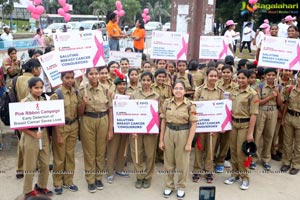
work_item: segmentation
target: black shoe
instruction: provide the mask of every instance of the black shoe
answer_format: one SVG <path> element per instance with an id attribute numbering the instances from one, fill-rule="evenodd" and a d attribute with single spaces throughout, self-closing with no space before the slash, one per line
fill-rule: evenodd
<path id="1" fill-rule="evenodd" d="M 277 150 L 276 155 L 279 156 L 281 159 L 282 157 L 282 152 L 278 151 Z"/>
<path id="2" fill-rule="evenodd" d="M 21 179 L 25 177 L 24 176 L 23 171 L 17 171 L 16 177 L 17 179 Z"/>
<path id="3" fill-rule="evenodd" d="M 271 165 L 268 163 L 263 163 L 263 169 L 266 171 L 270 171 L 271 169 Z"/>
<path id="4" fill-rule="evenodd" d="M 103 186 L 102 180 L 96 180 L 95 184 L 97 189 L 99 190 L 103 190 L 104 188 L 104 184 Z"/>
<path id="5" fill-rule="evenodd" d="M 289 172 L 289 174 L 294 175 L 296 175 L 299 171 L 299 169 L 292 168 Z"/>
<path id="6" fill-rule="evenodd" d="M 50 196 L 54 195 L 52 194 L 54 193 L 46 188 L 43 188 L 39 187 L 36 183 L 34 189 L 39 193 L 45 195 Z"/>
<path id="7" fill-rule="evenodd" d="M 198 174 L 193 174 L 193 177 L 192 178 L 193 182 L 198 183 L 200 179 L 200 175 Z"/>
<path id="8" fill-rule="evenodd" d="M 277 161 L 281 161 L 281 157 L 279 155 L 275 154 L 271 154 L 271 159 Z"/>
<path id="9" fill-rule="evenodd" d="M 91 193 L 95 193 L 96 192 L 96 188 L 95 184 L 88 184 L 88 191 Z"/>
<path id="10" fill-rule="evenodd" d="M 49 171 L 52 171 L 53 169 L 53 164 L 49 164 Z"/>
<path id="11" fill-rule="evenodd" d="M 290 168 L 291 167 L 287 165 L 283 165 L 280 170 L 280 171 L 285 172 L 287 172 Z"/>

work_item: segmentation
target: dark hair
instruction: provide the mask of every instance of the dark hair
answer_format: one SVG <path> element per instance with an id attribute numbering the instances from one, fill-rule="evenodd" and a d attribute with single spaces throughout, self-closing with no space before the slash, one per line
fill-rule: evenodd
<path id="1" fill-rule="evenodd" d="M 248 69 L 250 76 L 249 77 L 253 74 L 257 75 L 254 69 L 250 69 L 249 71 Z"/>
<path id="2" fill-rule="evenodd" d="M 219 66 L 217 65 L 221 65 L 219 64 L 225 65 L 225 62 L 223 61 L 217 61 L 216 63 L 213 61 L 209 61 L 209 63 L 207 65 L 208 68 L 213 67 L 217 68 Z"/>
<path id="3" fill-rule="evenodd" d="M 109 69 L 113 64 L 117 64 L 119 66 L 121 65 L 116 61 L 110 61 L 108 64 Z"/>
<path id="4" fill-rule="evenodd" d="M 129 64 L 129 59 L 124 57 L 120 59 L 120 63 L 123 61 L 127 61 Z"/>
<path id="5" fill-rule="evenodd" d="M 15 47 L 9 47 L 7 50 L 8 54 L 12 53 L 14 51 L 18 52 L 17 51 Z"/>
<path id="6" fill-rule="evenodd" d="M 44 54 L 51 52 L 51 49 L 55 47 L 51 45 L 49 47 L 48 45 L 45 49 Z"/>
<path id="7" fill-rule="evenodd" d="M 79 31 L 84 31 L 84 27 L 80 26 L 79 29 Z"/>
<path id="8" fill-rule="evenodd" d="M 140 79 L 141 81 L 144 76 L 149 76 L 152 82 L 153 82 L 153 74 L 150 72 L 146 71 L 142 73 Z"/>
<path id="9" fill-rule="evenodd" d="M 145 61 L 143 65 L 144 66 L 146 64 L 150 64 L 151 67 L 151 63 L 149 61 Z"/>
<path id="10" fill-rule="evenodd" d="M 36 32 L 38 35 L 41 31 L 41 29 L 39 28 L 38 29 L 37 27 Z"/>
<path id="11" fill-rule="evenodd" d="M 133 48 L 129 47 L 126 47 L 125 49 L 125 53 L 127 50 L 131 50 L 131 52 L 134 52 Z"/>
<path id="12" fill-rule="evenodd" d="M 225 69 L 229 69 L 233 74 L 233 67 L 230 65 L 226 64 L 222 67 L 222 71 L 227 70 Z"/>
<path id="13" fill-rule="evenodd" d="M 247 69 L 252 69 L 257 68 L 257 67 L 254 62 L 247 61 L 249 62 L 246 63 Z"/>
<path id="14" fill-rule="evenodd" d="M 249 70 L 245 69 L 240 69 L 237 73 L 237 75 L 242 74 L 244 74 L 248 79 L 250 76 Z"/>
<path id="15" fill-rule="evenodd" d="M 260 77 L 264 75 L 264 68 L 262 67 L 257 67 L 257 77 Z M 256 71 L 254 69 L 256 68 L 254 68 L 250 70 Z"/>
<path id="16" fill-rule="evenodd" d="M 32 77 L 32 78 L 28 80 L 28 86 L 30 89 L 34 86 L 35 86 L 37 82 L 41 82 L 43 86 L 44 84 L 44 83 L 42 79 L 38 77 Z"/>
<path id="17" fill-rule="evenodd" d="M 28 49 L 28 54 L 30 58 L 32 58 L 34 54 L 35 49 Z"/>
<path id="18" fill-rule="evenodd" d="M 177 62 L 177 66 L 179 63 L 183 63 L 187 65 L 187 61 L 183 60 L 178 60 Z"/>
<path id="19" fill-rule="evenodd" d="M 270 27 L 270 29 L 275 26 L 278 28 L 278 25 L 276 24 L 272 24 Z"/>
<path id="20" fill-rule="evenodd" d="M 292 29 L 294 29 L 297 33 L 298 29 L 296 26 L 292 25 L 290 26 L 289 26 L 287 30 Z"/>
<path id="21" fill-rule="evenodd" d="M 99 69 L 98 72 L 99 72 L 104 69 L 107 69 L 109 73 L 110 70 L 109 67 L 105 65 L 106 66 L 99 66 L 98 69 Z"/>
<path id="22" fill-rule="evenodd" d="M 241 59 L 240 61 L 239 59 L 237 70 L 241 69 L 241 67 L 246 65 L 246 63 L 250 60 L 246 59 Z"/>
<path id="23" fill-rule="evenodd" d="M 108 18 L 109 20 L 110 21 L 114 19 L 117 15 L 116 13 L 111 13 Z"/>
<path id="24" fill-rule="evenodd" d="M 186 91 L 186 88 L 185 83 L 181 80 L 177 80 L 173 83 L 172 88 L 174 89 L 177 83 L 178 84 L 179 83 L 180 85 L 181 83 L 183 87 Z"/>
<path id="25" fill-rule="evenodd" d="M 234 57 L 230 55 L 227 55 L 224 60 L 225 64 L 235 65 L 234 64 Z"/>
<path id="26" fill-rule="evenodd" d="M 206 72 L 206 76 L 208 76 L 211 71 L 214 71 L 218 73 L 217 69 L 213 67 L 209 67 L 211 68 L 208 68 Z"/>
<path id="27" fill-rule="evenodd" d="M 158 64 L 159 60 L 160 62 L 161 60 L 166 62 L 167 64 L 167 60 L 163 59 L 156 59 L 155 62 L 155 64 Z"/>
<path id="28" fill-rule="evenodd" d="M 176 62 L 172 61 L 171 61 L 167 63 L 170 64 L 172 64 L 176 69 Z"/>
<path id="29" fill-rule="evenodd" d="M 34 51 L 34 55 L 37 54 L 43 55 L 43 51 L 39 49 L 37 49 Z"/>
<path id="30" fill-rule="evenodd" d="M 128 78 L 130 76 L 131 72 L 136 71 L 138 75 L 138 73 L 139 73 L 137 68 L 130 68 L 128 71 Z"/>
<path id="31" fill-rule="evenodd" d="M 154 77 L 156 77 L 160 74 L 162 74 L 167 75 L 166 70 L 161 68 L 161 69 L 156 70 L 154 74 Z"/>
<path id="32" fill-rule="evenodd" d="M 192 60 L 191 59 L 188 65 L 188 70 L 194 71 L 198 69 L 198 65 L 199 65 L 198 61 L 195 59 Z"/>
<path id="33" fill-rule="evenodd" d="M 34 69 L 40 67 L 41 65 L 38 59 L 30 58 L 32 59 L 30 59 L 25 63 L 22 65 L 22 69 L 23 68 L 25 72 L 31 73 Z"/>
<path id="34" fill-rule="evenodd" d="M 221 36 L 224 36 L 229 27 L 230 26 L 226 26 L 223 30 L 222 29 Z"/>
<path id="35" fill-rule="evenodd" d="M 140 29 L 144 29 L 145 27 L 144 26 L 145 24 L 143 19 L 141 18 L 138 19 L 140 25 Z"/>
<path id="36" fill-rule="evenodd" d="M 94 67 L 90 68 L 86 68 L 86 76 L 91 70 L 91 69 L 95 68 L 99 74 L 99 70 L 100 71 L 99 67 Z"/>
<path id="37" fill-rule="evenodd" d="M 72 73 L 74 77 L 75 74 L 74 71 L 64 71 L 66 72 L 61 72 L 61 78 L 63 78 L 66 74 L 71 73 Z"/>
<path id="38" fill-rule="evenodd" d="M 144 53 L 142 53 L 142 61 L 147 61 L 147 55 Z"/>

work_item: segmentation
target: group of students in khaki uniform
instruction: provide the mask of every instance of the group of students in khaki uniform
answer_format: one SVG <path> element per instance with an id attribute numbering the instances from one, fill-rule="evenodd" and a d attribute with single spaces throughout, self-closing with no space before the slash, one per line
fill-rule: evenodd
<path id="1" fill-rule="evenodd" d="M 223 172 L 225 158 L 230 148 L 232 171 L 232 176 L 225 180 L 225 184 L 232 184 L 242 178 L 240 188 L 244 190 L 249 188 L 248 168 L 243 165 L 247 157 L 243 152 L 241 146 L 244 141 L 250 142 L 255 141 L 262 153 L 258 152 L 257 157 L 251 165 L 253 170 L 256 161 L 262 158 L 264 170 L 270 170 L 271 148 L 274 148 L 273 141 L 282 143 L 283 162 L 282 171 L 288 171 L 291 167 L 290 174 L 297 174 L 300 168 L 299 132 L 300 102 L 299 92 L 300 81 L 299 74 L 295 85 L 277 85 L 277 69 L 264 69 L 264 79 L 254 87 L 248 83 L 252 72 L 243 68 L 235 74 L 233 66 L 226 64 L 222 66 L 222 77 L 215 66 L 196 71 L 190 74 L 186 71 L 187 67 L 193 71 L 198 62 L 177 61 L 178 73 L 172 74 L 168 72 L 167 61 L 158 59 L 156 69 L 153 73 L 132 68 L 123 71 L 123 77 L 117 69 L 121 66 L 116 62 L 110 62 L 108 66 L 87 69 L 85 74 L 87 81 L 81 83 L 77 90 L 74 86 L 75 81 L 73 72 L 65 72 L 60 75 L 63 83 L 51 96 L 51 100 L 64 99 L 66 125 L 53 128 L 52 145 L 48 136 L 49 132 L 46 128 L 22 130 L 20 145 L 20 156 L 24 161 L 19 170 L 24 172 L 24 188 L 23 192 L 26 198 L 36 195 L 36 191 L 50 196 L 53 192 L 47 189 L 47 182 L 49 174 L 50 145 L 53 153 L 53 181 L 55 194 L 63 194 L 63 188 L 76 192 L 78 188 L 73 182 L 75 167 L 75 155 L 74 150 L 79 134 L 84 156 L 85 179 L 88 185 L 88 191 L 92 193 L 104 188 L 102 180 L 105 174 L 108 183 L 112 184 L 116 175 L 128 177 L 125 168 L 127 153 L 130 151 L 136 177 L 135 188 L 150 188 L 156 160 L 163 161 L 166 172 L 164 196 L 169 197 L 176 188 L 178 198 L 183 199 L 185 195 L 184 191 L 189 172 L 189 159 L 193 141 L 195 142 L 195 158 L 193 166 L 193 181 L 198 182 L 200 177 L 203 172 L 208 183 L 212 182 L 214 178 L 214 171 Z M 113 133 L 112 101 L 116 94 L 128 95 L 130 99 L 153 99 L 159 101 L 160 121 L 160 135 L 138 134 L 133 133 L 129 135 Z M 228 98 L 232 100 L 232 130 L 220 133 L 195 133 L 197 119 L 196 108 L 191 100 L 197 101 L 220 100 Z M 38 78 L 40 71 L 40 64 L 32 59 L 27 62 L 28 69 L 25 64 L 25 73 L 17 79 L 16 89 L 17 101 L 41 101 L 43 82 Z M 278 142 L 274 138 L 278 114 L 282 111 L 280 124 L 283 124 L 283 135 Z M 33 173 L 38 166 L 40 172 L 38 182 L 32 190 Z M 38 149 L 38 138 L 43 140 L 43 150 Z M 29 82 L 29 90 L 24 93 L 23 86 Z M 174 175 L 178 175 L 178 179 L 175 183 Z M 159 155 L 159 149 L 164 153 Z M 134 146 L 137 140 L 137 148 Z M 107 163 L 105 168 L 105 158 Z"/>

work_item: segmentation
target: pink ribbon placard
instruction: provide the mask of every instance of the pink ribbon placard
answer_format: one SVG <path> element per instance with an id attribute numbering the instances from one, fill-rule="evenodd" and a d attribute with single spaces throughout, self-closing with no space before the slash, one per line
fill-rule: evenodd
<path id="1" fill-rule="evenodd" d="M 100 43 L 98 39 L 95 34 L 94 38 L 97 49 L 97 51 L 93 59 L 93 63 L 94 67 L 96 67 L 98 62 L 101 57 L 104 59 L 104 51 L 103 44 L 101 41 Z"/>
<path id="2" fill-rule="evenodd" d="M 178 52 L 177 56 L 177 60 L 178 60 L 184 55 L 188 56 L 187 55 L 188 48 L 188 44 L 185 40 L 183 35 L 182 38 L 182 49 Z M 187 58 L 183 59 L 186 60 L 186 59 Z"/>
<path id="3" fill-rule="evenodd" d="M 229 108 L 227 104 L 226 103 L 225 110 L 226 114 L 226 118 L 224 120 L 221 126 L 222 131 L 224 131 L 226 126 L 227 126 L 228 123 L 232 124 L 232 113 Z"/>
<path id="4" fill-rule="evenodd" d="M 289 69 L 292 69 L 298 62 L 300 66 L 300 46 L 298 42 L 297 49 L 297 56 L 291 61 L 289 65 Z"/>
<path id="5" fill-rule="evenodd" d="M 152 105 L 150 105 L 150 110 L 152 117 L 151 121 L 149 122 L 146 128 L 147 128 L 147 133 L 150 133 L 151 130 L 154 126 L 155 124 L 158 128 L 159 127 L 159 123 L 158 112 L 155 111 Z"/>
<path id="6" fill-rule="evenodd" d="M 223 49 L 220 53 L 219 55 L 219 59 L 221 59 L 225 54 L 225 57 L 228 53 L 228 45 L 226 44 L 224 38 L 222 43 L 223 45 Z"/>

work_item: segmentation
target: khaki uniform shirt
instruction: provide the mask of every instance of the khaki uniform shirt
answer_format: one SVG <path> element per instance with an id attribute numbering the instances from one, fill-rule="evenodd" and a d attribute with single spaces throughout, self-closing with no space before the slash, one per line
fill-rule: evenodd
<path id="1" fill-rule="evenodd" d="M 25 98 L 20 101 L 23 102 L 27 102 L 40 101 L 44 101 L 43 97 L 40 96 L 37 101 L 33 96 L 31 96 L 33 95 L 29 93 Z"/>
<path id="2" fill-rule="evenodd" d="M 223 79 L 222 79 L 216 83 L 217 87 L 218 87 L 225 92 L 231 92 L 234 88 L 238 87 L 238 84 L 231 81 L 229 85 L 225 86 Z"/>
<path id="3" fill-rule="evenodd" d="M 220 100 L 224 99 L 224 94 L 223 90 L 222 90 L 215 85 L 214 89 L 212 90 L 208 89 L 207 84 L 206 82 L 204 85 L 197 87 L 195 92 L 194 95 L 194 100 L 197 101 L 203 101 L 216 100 Z"/>
<path id="4" fill-rule="evenodd" d="M 166 122 L 179 125 L 186 124 L 190 122 L 194 122 L 198 121 L 196 110 L 196 106 L 189 101 L 185 96 L 183 103 L 179 105 L 176 105 L 174 98 L 169 99 L 164 102 L 161 111 L 160 118 L 165 119 Z"/>
<path id="5" fill-rule="evenodd" d="M 108 79 L 109 85 L 105 85 L 100 83 L 101 82 L 98 82 L 102 85 L 108 90 L 109 94 L 113 94 L 115 90 L 115 88 L 116 88 L 114 83 L 109 80 Z"/>
<path id="6" fill-rule="evenodd" d="M 186 87 L 186 90 L 194 90 L 195 88 L 193 81 L 192 79 L 192 84 L 190 84 L 190 82 L 188 78 L 188 73 L 185 73 L 184 76 L 181 76 L 180 73 L 177 73 L 176 77 L 176 81 L 179 80 L 183 81 Z"/>
<path id="7" fill-rule="evenodd" d="M 230 95 L 230 96 L 232 100 L 232 117 L 239 119 L 242 118 L 250 118 L 252 114 L 253 115 L 257 115 L 259 112 L 259 99 L 256 91 L 254 90 L 249 86 L 244 90 L 239 92 L 239 88 L 235 88 Z"/>
<path id="8" fill-rule="evenodd" d="M 150 100 L 157 100 L 158 102 L 158 111 L 160 111 L 160 96 L 155 92 L 151 89 L 150 95 L 149 93 L 147 96 L 143 93 L 141 88 L 139 88 L 130 95 L 130 99 L 135 100 L 141 99 Z"/>
<path id="9" fill-rule="evenodd" d="M 28 80 L 30 80 L 33 76 L 34 78 L 33 74 L 27 72 L 26 71 L 23 75 L 18 77 L 17 79 L 15 88 L 17 100 L 19 102 L 27 96 L 28 96 L 29 93 Z"/>
<path id="10" fill-rule="evenodd" d="M 112 107 L 112 102 L 107 89 L 100 84 L 95 88 L 93 88 L 88 82 L 88 84 L 80 86 L 79 91 L 79 104 L 82 102 L 85 95 L 85 89 L 83 88 L 86 88 L 88 99 L 88 101 L 85 107 L 85 111 L 88 112 L 105 112 L 110 108 L 108 107 Z"/>
<path id="11" fill-rule="evenodd" d="M 294 85 L 290 92 L 288 91 L 285 94 L 285 99 L 289 102 L 288 109 L 298 112 L 300 112 L 300 92 L 299 87 L 297 84 L 295 87 Z M 287 89 L 289 90 L 291 89 Z"/>
<path id="12" fill-rule="evenodd" d="M 261 91 L 260 87 L 259 89 L 258 87 L 258 95 L 260 100 L 261 98 L 261 100 L 266 98 L 267 97 L 271 95 L 274 90 L 276 86 L 274 85 L 272 86 L 268 85 L 265 81 Z M 261 106 L 276 106 L 277 104 L 277 100 L 274 98 L 273 98 L 267 102 L 263 105 Z"/>
<path id="13" fill-rule="evenodd" d="M 164 84 L 162 86 L 158 86 L 157 83 L 153 83 L 151 86 L 151 87 L 155 93 L 156 92 L 159 96 L 160 95 L 162 101 L 164 101 L 164 100 L 169 98 L 172 97 L 172 90 L 170 85 Z"/>
<path id="14" fill-rule="evenodd" d="M 193 80 L 195 85 L 195 87 L 197 87 L 203 84 L 204 82 L 205 75 L 200 71 L 189 71 L 189 73 L 193 76 Z"/>
<path id="15" fill-rule="evenodd" d="M 129 83 L 128 86 L 126 90 L 126 91 L 129 95 L 133 94 L 136 90 L 141 89 L 141 86 L 138 84 L 136 88 L 132 87 Z"/>

